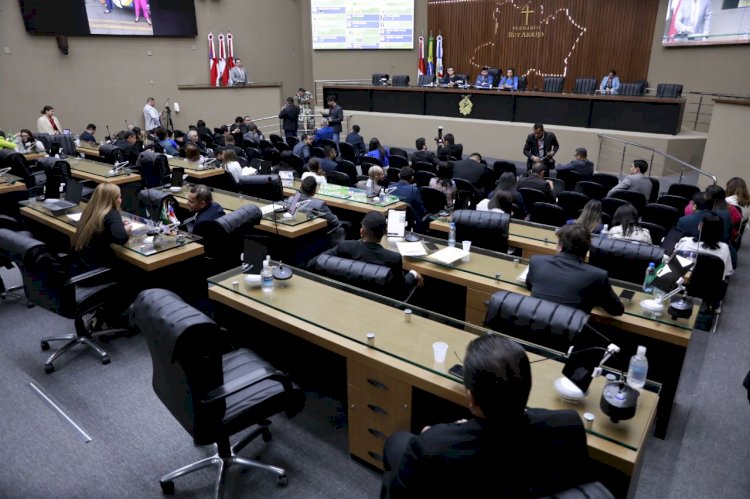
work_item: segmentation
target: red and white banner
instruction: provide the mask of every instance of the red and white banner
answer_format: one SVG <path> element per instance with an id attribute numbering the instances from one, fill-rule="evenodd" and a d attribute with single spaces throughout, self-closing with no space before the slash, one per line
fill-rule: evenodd
<path id="1" fill-rule="evenodd" d="M 227 86 L 228 82 L 228 73 L 226 70 L 226 54 L 225 37 L 223 33 L 220 33 L 218 37 L 219 43 L 218 71 L 218 80 L 216 86 Z"/>
<path id="2" fill-rule="evenodd" d="M 208 36 L 209 60 L 209 84 L 213 86 L 217 86 L 218 76 L 218 61 L 216 55 L 213 33 L 209 33 Z"/>
<path id="3" fill-rule="evenodd" d="M 419 40 L 419 46 L 418 71 L 417 75 L 420 76 L 425 74 L 426 70 L 424 54 L 424 36 L 420 36 L 418 40 Z"/>
<path id="4" fill-rule="evenodd" d="M 235 65 L 234 61 L 233 40 L 233 36 L 230 31 L 226 36 L 227 48 L 227 62 L 225 70 L 227 82 L 229 77 L 229 72 Z"/>

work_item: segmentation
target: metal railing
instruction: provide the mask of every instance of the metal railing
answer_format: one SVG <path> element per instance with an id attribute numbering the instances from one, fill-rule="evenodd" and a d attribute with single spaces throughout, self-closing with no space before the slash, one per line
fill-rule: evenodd
<path id="1" fill-rule="evenodd" d="M 650 166 L 647 173 L 649 177 L 659 178 L 661 190 L 666 191 L 669 186 L 674 183 L 688 183 L 697 185 L 700 177 L 705 176 L 715 185 L 717 181 L 716 176 L 671 155 L 657 150 L 651 147 L 638 144 L 604 134 L 598 134 L 600 143 L 598 159 L 596 164 L 597 172 L 611 173 L 622 177 L 635 159 L 644 159 L 648 161 Z"/>
<path id="2" fill-rule="evenodd" d="M 682 128 L 694 131 L 707 132 L 711 121 L 714 104 L 712 98 L 735 99 L 750 99 L 750 96 L 744 96 L 728 94 L 697 92 L 690 91 L 684 94 L 686 101 L 685 110 L 683 117 Z"/>

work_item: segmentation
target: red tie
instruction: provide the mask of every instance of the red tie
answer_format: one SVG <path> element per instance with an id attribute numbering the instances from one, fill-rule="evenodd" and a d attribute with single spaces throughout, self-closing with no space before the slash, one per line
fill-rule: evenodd
<path id="1" fill-rule="evenodd" d="M 53 118 L 54 117 L 49 117 L 49 120 L 52 127 L 54 131 L 59 132 L 59 130 Z"/>

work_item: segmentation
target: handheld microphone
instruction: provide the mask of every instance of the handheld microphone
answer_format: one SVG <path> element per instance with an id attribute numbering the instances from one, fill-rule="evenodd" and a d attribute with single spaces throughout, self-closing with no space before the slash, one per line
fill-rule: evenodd
<path id="1" fill-rule="evenodd" d="M 108 141 L 111 141 L 111 133 L 108 125 L 105 125 L 105 126 L 107 130 L 107 136 L 104 138 Z"/>

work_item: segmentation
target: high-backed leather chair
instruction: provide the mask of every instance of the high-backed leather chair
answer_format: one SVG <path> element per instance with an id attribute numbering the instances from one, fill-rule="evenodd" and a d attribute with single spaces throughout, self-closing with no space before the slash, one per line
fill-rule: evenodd
<path id="1" fill-rule="evenodd" d="M 467 240 L 472 241 L 472 246 L 507 253 L 508 245 L 510 214 L 488 211 L 462 210 L 455 210 L 452 219 L 456 226 L 456 241 L 462 241 Z"/>
<path id="2" fill-rule="evenodd" d="M 137 169 L 141 177 L 141 188 L 144 189 L 162 187 L 169 179 L 171 172 L 166 155 L 157 153 L 151 150 L 147 150 L 140 153 L 136 162 L 135 169 Z"/>
<path id="3" fill-rule="evenodd" d="M 618 91 L 619 95 L 630 96 L 642 96 L 645 90 L 642 83 L 621 83 Z"/>
<path id="4" fill-rule="evenodd" d="M 607 173 L 594 173 L 591 178 L 591 181 L 598 183 L 604 187 L 607 192 L 617 185 L 619 182 L 619 178 L 615 175 Z"/>
<path id="5" fill-rule="evenodd" d="M 424 75 L 419 75 L 417 85 L 421 87 L 426 86 L 432 84 L 435 80 L 435 76 L 433 75 L 428 75 L 422 74 Z"/>
<path id="6" fill-rule="evenodd" d="M 573 93 L 580 94 L 592 94 L 596 91 L 597 87 L 597 80 L 593 78 L 577 78 L 574 85 Z"/>
<path id="7" fill-rule="evenodd" d="M 35 240 L 30 232 L 20 230 L 20 224 L 16 221 L 8 217 L 0 216 L 0 225 L 4 228 L 0 228 L 0 266 L 10 269 L 16 266 L 19 271 L 23 271 L 24 263 L 27 258 L 32 259 L 32 250 L 38 251 L 44 249 L 44 245 L 41 241 Z M 30 308 L 34 307 L 34 303 L 29 298 L 22 281 L 20 285 L 12 286 L 6 286 L 6 283 L 0 278 L 0 296 L 5 300 L 6 294 L 23 289 L 27 299 L 27 307 Z"/>
<path id="8" fill-rule="evenodd" d="M 269 175 L 248 175 L 240 177 L 240 181 L 238 187 L 239 192 L 245 195 L 251 196 L 270 201 L 278 201 L 283 199 L 283 186 L 279 175 L 275 174 Z"/>
<path id="9" fill-rule="evenodd" d="M 337 281 L 378 294 L 405 301 L 409 299 L 414 290 L 414 286 L 405 289 L 398 284 L 400 282 L 389 267 L 382 265 L 349 259 L 331 255 L 321 254 L 315 258 L 311 267 L 314 272 Z"/>
<path id="10" fill-rule="evenodd" d="M 670 185 L 667 192 L 668 195 L 680 196 L 690 200 L 692 199 L 694 195 L 700 192 L 700 188 L 697 186 L 691 184 L 675 183 Z"/>
<path id="11" fill-rule="evenodd" d="M 530 221 L 533 222 L 551 226 L 559 227 L 564 226 L 568 218 L 563 208 L 555 204 L 542 202 L 535 202 L 529 209 L 530 217 Z"/>
<path id="12" fill-rule="evenodd" d="M 491 296 L 484 321 L 484 326 L 504 334 L 561 351 L 566 351 L 574 338 L 588 322 L 589 314 L 575 308 L 545 300 L 508 291 L 498 291 Z"/>
<path id="13" fill-rule="evenodd" d="M 519 91 L 524 91 L 527 89 L 528 85 L 528 77 L 525 75 L 519 77 L 518 88 Z"/>
<path id="14" fill-rule="evenodd" d="M 557 170 L 556 172 L 557 178 L 564 182 L 566 191 L 574 191 L 577 182 L 584 180 L 579 172 L 575 170 Z"/>
<path id="15" fill-rule="evenodd" d="M 461 81 L 465 82 L 462 84 L 468 84 L 470 83 L 468 74 L 462 73 L 457 73 L 455 78 L 456 82 Z"/>
<path id="16" fill-rule="evenodd" d="M 649 203 L 644 208 L 642 212 L 640 213 L 643 221 L 659 225 L 668 231 L 672 227 L 676 226 L 677 222 L 681 215 L 681 213 L 675 208 L 671 206 L 655 203 Z"/>
<path id="17" fill-rule="evenodd" d="M 602 207 L 602 212 L 607 214 L 612 218 L 618 208 L 631 203 L 625 200 L 620 198 L 610 197 L 606 197 L 601 199 Z"/>
<path id="18" fill-rule="evenodd" d="M 683 85 L 680 84 L 662 83 L 657 84 L 656 97 L 671 98 L 680 98 L 683 90 Z"/>
<path id="19" fill-rule="evenodd" d="M 614 192 L 610 195 L 612 198 L 621 199 L 630 203 L 636 210 L 640 214 L 644 208 L 647 202 L 647 200 L 645 196 L 639 192 L 633 191 L 619 190 Z"/>
<path id="20" fill-rule="evenodd" d="M 558 194 L 557 205 L 564 210 L 566 219 L 570 219 L 577 218 L 580 212 L 589 200 L 589 197 L 581 193 L 570 191 L 566 191 Z"/>
<path id="21" fill-rule="evenodd" d="M 11 168 L 10 174 L 22 179 L 25 184 L 27 189 L 30 193 L 33 191 L 39 191 L 45 182 L 46 176 L 42 168 L 34 168 L 30 166 L 23 154 L 14 151 L 10 149 L 0 149 L 0 168 Z"/>
<path id="22" fill-rule="evenodd" d="M 590 264 L 608 271 L 610 278 L 617 279 L 639 284 L 643 282 L 645 271 L 651 262 L 658 265 L 663 259 L 664 251 L 661 247 L 627 240 L 593 237 L 591 243 L 589 257 Z"/>
<path id="23" fill-rule="evenodd" d="M 371 79 L 372 85 L 377 86 L 382 86 L 383 84 L 380 79 L 386 78 L 386 84 L 389 76 L 390 75 L 383 73 L 373 73 Z"/>
<path id="24" fill-rule="evenodd" d="M 123 161 L 125 159 L 123 151 L 118 147 L 113 144 L 103 144 L 99 146 L 99 154 L 102 159 L 107 163 L 112 164 Z"/>
<path id="25" fill-rule="evenodd" d="M 394 75 L 391 80 L 392 84 L 392 86 L 404 87 L 408 87 L 410 82 L 410 78 L 409 75 Z"/>
<path id="26" fill-rule="evenodd" d="M 600 200 L 606 197 L 607 191 L 601 184 L 596 182 L 582 180 L 575 183 L 575 191 L 586 195 L 591 199 L 595 199 Z"/>
<path id="27" fill-rule="evenodd" d="M 178 205 L 174 196 L 169 193 L 158 189 L 154 188 L 152 189 L 144 189 L 138 192 L 138 210 L 137 214 L 142 217 L 158 222 L 161 218 L 162 209 L 166 203 L 170 203 L 176 208 Z"/>
<path id="28" fill-rule="evenodd" d="M 211 466 L 218 466 L 219 470 L 215 489 L 217 497 L 222 497 L 226 483 L 228 468 L 263 469 L 276 475 L 280 485 L 286 485 L 287 475 L 285 469 L 236 455 L 247 445 L 260 435 L 266 443 L 271 440 L 269 417 L 284 412 L 290 418 L 304 407 L 304 393 L 291 379 L 248 349 L 233 349 L 223 329 L 207 316 L 185 303 L 174 293 L 161 289 L 149 289 L 140 293 L 130 308 L 130 321 L 132 326 L 144 334 L 151 356 L 153 369 L 152 386 L 157 396 L 198 445 L 216 444 L 218 453 L 165 475 L 160 480 L 162 491 L 168 494 L 174 494 L 174 479 Z M 257 427 L 234 445 L 230 444 L 230 436 L 253 426 Z"/>
<path id="29" fill-rule="evenodd" d="M 346 142 L 339 142 L 339 148 L 340 154 L 342 159 L 355 163 L 357 159 L 355 152 L 352 145 Z"/>
<path id="30" fill-rule="evenodd" d="M 565 77 L 544 77 L 543 90 L 544 92 L 548 92 L 561 93 L 563 90 L 565 81 Z"/>

